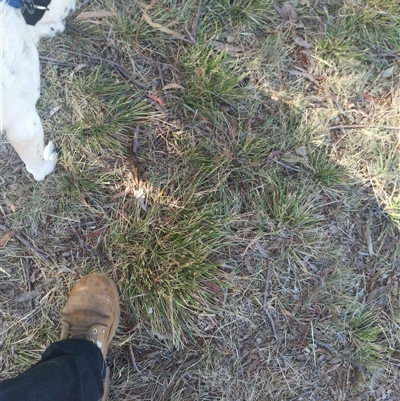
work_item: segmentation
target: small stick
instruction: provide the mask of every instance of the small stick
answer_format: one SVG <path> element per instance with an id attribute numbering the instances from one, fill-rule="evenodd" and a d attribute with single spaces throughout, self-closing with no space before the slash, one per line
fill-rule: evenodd
<path id="1" fill-rule="evenodd" d="M 130 344 L 128 346 L 130 358 L 134 369 L 137 373 L 141 375 L 142 373 L 138 367 L 135 361 L 135 359 L 132 347 Z"/>
<path id="2" fill-rule="evenodd" d="M 275 324 L 271 315 L 269 311 L 267 310 L 269 309 L 264 309 L 264 311 L 266 314 L 268 318 L 274 335 L 276 339 L 277 341 L 278 339 L 277 333 L 276 331 Z"/>
<path id="3" fill-rule="evenodd" d="M 142 54 L 141 58 L 153 63 L 167 67 L 172 69 L 179 73 L 179 70 L 177 68 L 170 64 L 158 61 L 151 58 L 147 57 L 143 55 Z"/>
<path id="4" fill-rule="evenodd" d="M 199 0 L 198 6 L 197 9 L 196 17 L 193 24 L 192 31 L 192 36 L 195 42 L 196 42 L 196 38 L 198 29 L 199 23 L 201 16 L 202 0 Z"/>
<path id="5" fill-rule="evenodd" d="M 268 267 L 266 275 L 265 287 L 264 290 L 263 307 L 265 310 L 267 301 L 269 287 L 270 277 L 271 271 L 269 267 Z"/>
<path id="6" fill-rule="evenodd" d="M 50 258 L 48 254 L 32 245 L 30 241 L 23 235 L 17 232 L 15 232 L 14 237 L 16 238 L 27 248 L 34 252 L 41 260 L 47 263 L 50 263 Z M 7 232 L 11 230 L 10 227 L 0 223 L 0 230 L 4 231 L 8 231 Z"/>
<path id="7" fill-rule="evenodd" d="M 273 0 L 273 6 L 274 8 L 281 17 L 282 17 L 283 19 L 282 14 L 281 8 L 280 8 L 278 3 L 277 0 Z"/>
<path id="8" fill-rule="evenodd" d="M 127 79 L 132 82 L 139 87 L 145 89 L 149 89 L 149 86 L 140 82 L 140 81 L 135 80 L 127 70 L 119 64 L 113 61 L 105 59 L 104 58 L 91 55 L 83 53 L 75 52 L 70 50 L 64 49 L 65 52 L 87 58 L 102 62 L 104 62 L 115 68 L 120 74 L 124 76 L 125 79 Z"/>
<path id="9" fill-rule="evenodd" d="M 275 160 L 277 164 L 278 164 L 288 169 L 289 170 L 295 171 L 295 172 L 299 173 L 300 171 L 300 169 L 296 167 L 291 166 L 282 162 L 278 160 Z"/>
<path id="10" fill-rule="evenodd" d="M 269 320 L 271 327 L 271 328 L 276 339 L 277 341 L 278 339 L 277 333 L 274 321 L 268 309 L 267 305 L 267 301 L 269 286 L 271 270 L 268 266 L 267 272 L 265 285 L 264 292 L 263 305 L 263 309 Z"/>
<path id="11" fill-rule="evenodd" d="M 311 319 L 311 333 L 312 341 L 313 345 L 315 344 L 314 333 L 313 323 Z M 316 358 L 315 346 L 313 346 L 313 351 L 314 366 L 317 367 Z"/>
<path id="12" fill-rule="evenodd" d="M 46 63 L 50 63 L 60 65 L 71 67 L 76 67 L 77 65 L 78 64 L 63 61 L 47 57 L 43 56 L 40 56 L 40 61 L 42 61 Z"/>
<path id="13" fill-rule="evenodd" d="M 135 129 L 135 131 L 133 141 L 133 152 L 137 153 L 138 141 L 139 129 L 139 125 L 137 125 Z"/>
<path id="14" fill-rule="evenodd" d="M 185 31 L 189 38 L 187 41 L 187 39 L 183 39 L 185 40 L 192 44 L 196 44 L 196 40 L 195 39 L 186 27 L 185 30 Z"/>
<path id="15" fill-rule="evenodd" d="M 158 69 L 159 73 L 162 86 L 163 88 L 165 85 L 163 77 L 162 72 L 160 65 L 158 65 Z"/>
<path id="16" fill-rule="evenodd" d="M 129 160 L 132 174 L 136 184 L 139 185 L 140 181 L 139 171 L 138 173 L 139 164 L 137 158 L 137 147 L 138 143 L 139 125 L 136 126 L 134 137 L 131 142 L 129 157 Z"/>
<path id="17" fill-rule="evenodd" d="M 329 132 L 330 130 L 343 129 L 343 130 L 352 129 L 369 128 L 387 130 L 400 130 L 400 126 L 396 127 L 397 126 L 383 126 L 365 125 L 337 125 L 339 126 L 334 126 L 328 127 Z"/>
<path id="18" fill-rule="evenodd" d="M 139 324 L 136 324 L 134 327 L 123 333 L 123 334 L 128 336 L 137 330 L 140 326 Z"/>
<path id="19" fill-rule="evenodd" d="M 32 293 L 32 285 L 30 277 L 30 270 L 28 262 L 24 259 L 23 261 L 25 266 L 25 272 L 27 284 L 29 294 L 31 291 Z M 30 298 L 29 303 L 31 310 L 33 309 L 33 299 L 31 299 Z"/>
<path id="20" fill-rule="evenodd" d="M 41 260 L 49 264 L 50 260 L 50 259 L 47 253 L 37 248 L 31 244 L 29 240 L 25 238 L 22 234 L 16 233 L 13 235 L 27 248 L 34 252 Z"/>
<path id="21" fill-rule="evenodd" d="M 369 374 L 368 373 L 367 369 L 356 361 L 339 352 L 331 346 L 328 344 L 322 341 L 315 339 L 314 338 L 314 343 L 320 346 L 325 348 L 333 354 L 342 359 L 348 362 L 352 365 L 356 367 L 360 370 L 365 374 Z"/>

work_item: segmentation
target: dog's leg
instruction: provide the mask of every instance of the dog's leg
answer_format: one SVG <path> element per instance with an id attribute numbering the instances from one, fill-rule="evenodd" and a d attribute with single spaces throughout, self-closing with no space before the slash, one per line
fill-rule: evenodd
<path id="1" fill-rule="evenodd" d="M 54 170 L 56 164 L 57 158 L 52 141 L 44 148 L 44 134 L 42 124 L 39 116 L 35 108 L 28 112 L 22 113 L 21 118 L 6 129 L 6 134 L 9 141 L 25 164 L 28 172 L 32 174 L 37 181 L 41 181 Z"/>

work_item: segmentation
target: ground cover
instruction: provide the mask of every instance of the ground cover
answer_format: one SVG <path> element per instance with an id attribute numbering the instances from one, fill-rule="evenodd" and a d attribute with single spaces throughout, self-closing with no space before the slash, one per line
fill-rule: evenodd
<path id="1" fill-rule="evenodd" d="M 337 1 L 275 3 L 264 0 L 156 0 L 146 3 L 134 0 L 96 0 L 81 5 L 61 37 L 41 43 L 42 95 L 38 105 L 48 139 L 53 139 L 61 154 L 56 171 L 42 183 L 34 182 L 3 137 L 0 143 L 0 272 L 1 378 L 11 377 L 36 362 L 47 345 L 58 338 L 61 310 L 76 279 L 90 271 L 103 271 L 115 280 L 121 292 L 122 321 L 109 355 L 112 382 L 110 400 L 396 400 L 400 397 L 399 364 L 399 225 L 400 212 L 399 173 L 399 112 L 400 6 L 396 0 Z"/>

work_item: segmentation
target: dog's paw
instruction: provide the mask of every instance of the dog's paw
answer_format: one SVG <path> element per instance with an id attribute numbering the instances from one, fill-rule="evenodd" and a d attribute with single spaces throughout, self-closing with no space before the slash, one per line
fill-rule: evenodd
<path id="1" fill-rule="evenodd" d="M 45 148 L 44 147 L 43 157 L 45 161 L 52 161 L 54 162 L 53 169 L 49 173 L 53 171 L 57 160 L 57 154 L 55 150 L 55 147 L 52 141 L 49 141 L 49 142 Z"/>
<path id="2" fill-rule="evenodd" d="M 49 174 L 54 171 L 57 160 L 57 154 L 54 145 L 51 140 L 44 149 L 43 156 L 43 163 L 40 169 L 27 169 L 34 177 L 35 181 L 41 181 Z"/>

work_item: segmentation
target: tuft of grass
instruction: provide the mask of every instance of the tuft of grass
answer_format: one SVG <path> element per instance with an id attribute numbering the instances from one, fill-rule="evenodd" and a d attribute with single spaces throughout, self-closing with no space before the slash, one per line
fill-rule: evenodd
<path id="1" fill-rule="evenodd" d="M 337 11 L 337 15 L 331 22 L 326 36 L 320 36 L 317 41 L 318 51 L 321 57 L 335 63 L 342 63 L 344 58 L 348 58 L 361 61 L 372 60 L 380 65 L 382 61 L 371 55 L 371 47 L 376 47 L 377 49 L 392 50 L 398 48 L 399 34 L 398 30 L 399 18 L 399 6 L 393 1 L 389 1 L 384 5 L 377 7 L 376 3 L 368 1 L 362 3 L 351 2 L 344 2 Z"/>
<path id="2" fill-rule="evenodd" d="M 270 17 L 274 14 L 272 4 L 268 4 L 261 0 L 241 0 L 234 2 L 227 0 L 214 0 L 209 6 L 210 12 L 219 17 L 222 21 L 227 20 L 227 24 L 240 29 L 244 26 L 251 28 L 256 27 L 262 27 L 266 22 L 268 17 Z"/>
<path id="3" fill-rule="evenodd" d="M 259 214 L 257 219 L 259 223 L 260 227 L 265 227 L 267 233 L 270 229 L 268 221 L 272 222 L 275 229 L 281 229 L 284 227 L 305 227 L 315 225 L 319 220 L 316 211 L 314 201 L 315 194 L 308 187 L 284 180 L 280 176 L 272 178 L 266 185 L 256 191 L 255 200 Z"/>
<path id="4" fill-rule="evenodd" d="M 327 152 L 322 152 L 317 150 L 308 156 L 310 166 L 311 166 L 313 178 L 318 182 L 328 187 L 332 187 L 338 184 L 342 181 L 343 172 L 339 169 L 337 165 L 332 162 L 329 158 Z"/>
<path id="5" fill-rule="evenodd" d="M 77 76 L 69 90 L 74 92 L 73 102 L 66 104 L 75 121 L 70 130 L 70 135 L 77 135 L 81 140 L 87 138 L 93 138 L 92 143 L 101 146 L 103 140 L 108 141 L 113 137 L 120 139 L 122 135 L 133 136 L 135 126 L 139 123 L 144 124 L 149 117 L 149 107 L 132 89 L 128 84 L 114 77 L 104 73 L 100 68 L 89 75 L 83 71 Z"/>
<path id="6" fill-rule="evenodd" d="M 399 221 L 400 219 L 400 196 L 396 195 L 389 201 L 386 207 L 386 213 L 387 211 L 389 217 L 395 221 Z"/>
<path id="7" fill-rule="evenodd" d="M 189 109 L 193 114 L 199 113 L 214 122 L 218 122 L 223 114 L 222 109 L 228 107 L 238 108 L 241 99 L 245 98 L 244 90 L 241 86 L 241 83 L 245 77 L 245 73 L 238 65 L 236 60 L 228 56 L 226 52 L 219 52 L 208 43 L 203 43 L 190 48 L 180 56 L 181 67 L 184 75 L 182 82 L 185 88 L 183 99 L 183 105 Z"/>
<path id="8" fill-rule="evenodd" d="M 112 249 L 116 259 L 115 263 L 122 276 L 120 281 L 125 301 L 140 318 L 149 321 L 154 331 L 169 335 L 177 345 L 182 339 L 181 334 L 184 326 L 193 324 L 192 313 L 199 309 L 207 308 L 213 295 L 207 293 L 201 283 L 202 280 L 213 280 L 217 286 L 220 280 L 217 268 L 210 258 L 221 246 L 222 237 L 221 228 L 223 223 L 217 213 L 217 205 L 210 203 L 205 196 L 196 193 L 196 181 L 190 182 L 187 177 L 169 194 L 168 188 L 152 188 L 148 195 L 145 206 L 135 203 L 122 215 L 107 239 L 107 248 Z"/>
<path id="9" fill-rule="evenodd" d="M 351 339 L 356 348 L 355 356 L 365 367 L 377 369 L 382 367 L 384 358 L 388 355 L 388 348 L 383 346 L 378 341 L 383 332 L 376 314 L 370 311 L 362 310 L 358 312 L 350 319 L 349 326 L 351 330 Z"/>

